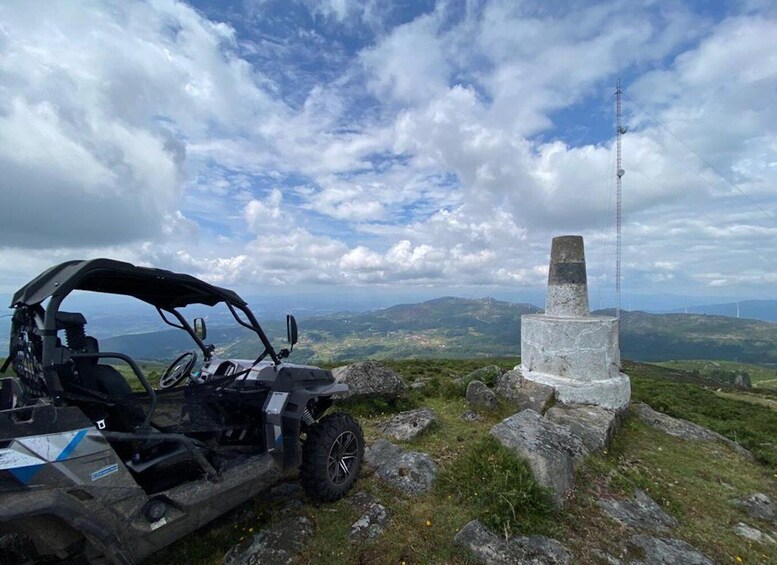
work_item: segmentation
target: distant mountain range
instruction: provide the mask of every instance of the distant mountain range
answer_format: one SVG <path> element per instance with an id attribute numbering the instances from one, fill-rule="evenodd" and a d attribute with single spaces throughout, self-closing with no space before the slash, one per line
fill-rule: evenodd
<path id="1" fill-rule="evenodd" d="M 670 313 L 681 313 L 725 316 L 759 320 L 773 322 L 777 322 L 777 300 L 748 300 L 746 301 L 696 306 L 689 306 L 686 308 L 670 310 Z"/>
<path id="2" fill-rule="evenodd" d="M 516 355 L 520 353 L 520 315 L 542 312 L 536 306 L 489 299 L 475 300 L 447 297 L 414 304 L 404 304 L 363 313 L 341 313 L 300 320 L 300 340 L 291 359 L 295 361 L 339 361 L 373 358 L 454 358 Z M 643 312 L 622 312 L 621 345 L 622 355 L 626 360 L 661 361 L 677 359 L 714 359 L 758 363 L 777 363 L 777 324 L 757 320 L 698 314 L 651 314 Z M 123 351 L 141 359 L 171 359 L 179 352 L 192 347 L 190 340 L 180 331 L 166 330 L 161 332 L 141 333 L 101 339 L 102 349 Z M 209 328 L 209 340 L 217 345 L 220 356 L 250 358 L 258 354 L 258 339 L 244 328 L 219 326 Z M 274 321 L 263 326 L 275 344 L 283 345 L 284 326 Z M 594 314 L 612 314 L 611 309 Z"/>
<path id="3" fill-rule="evenodd" d="M 724 316 L 696 314 L 651 314 L 643 312 L 623 312 L 621 328 L 621 350 L 623 358 L 640 361 L 659 361 L 689 359 L 727 360 L 763 364 L 777 364 L 777 324 L 753 319 L 740 319 Z"/>
<path id="4" fill-rule="evenodd" d="M 157 332 L 167 330 L 155 310 L 132 299 L 112 296 L 93 296 L 85 293 L 77 296 L 72 294 L 64 305 L 65 310 L 83 312 L 88 321 L 87 332 L 101 339 L 113 336 Z M 394 315 L 396 309 L 402 310 L 415 305 L 411 304 L 382 308 L 379 300 L 373 298 L 371 302 L 362 294 L 355 294 L 352 300 L 347 301 L 342 296 L 333 298 L 324 306 L 320 296 L 302 295 L 275 300 L 259 297 L 249 297 L 248 302 L 262 322 L 282 319 L 286 312 L 293 312 L 299 320 L 320 320 L 324 325 L 328 321 L 351 317 L 364 320 L 369 325 L 377 313 L 387 312 L 389 317 Z M 681 313 L 736 317 L 777 323 L 777 300 L 748 300 L 744 301 L 691 306 L 669 310 L 647 310 L 652 313 L 667 314 Z M 187 308 L 186 317 L 207 316 L 214 327 L 231 323 L 231 316 L 225 308 L 215 309 L 193 306 Z M 10 309 L 3 313 L 0 307 L 0 343 L 7 343 L 10 323 Z M 506 300 L 483 299 L 482 302 L 517 304 Z M 437 306 L 444 308 L 446 303 L 461 299 L 443 298 Z M 527 310 L 538 310 L 535 306 L 523 303 Z M 367 304 L 379 304 L 382 309 L 374 306 L 369 312 Z M 434 304 L 438 300 L 431 300 L 420 304 Z M 382 302 L 388 300 L 388 296 L 381 296 Z M 349 313 L 335 313 L 347 309 Z M 538 304 L 545 298 L 538 298 Z M 307 299 L 314 300 L 308 305 Z M 679 302 L 675 297 L 673 304 Z M 5 304 L 11 298 L 6 297 Z"/>

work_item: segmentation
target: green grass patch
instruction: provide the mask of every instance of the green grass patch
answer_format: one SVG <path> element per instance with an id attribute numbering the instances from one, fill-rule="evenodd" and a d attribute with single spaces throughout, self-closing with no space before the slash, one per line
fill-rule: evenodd
<path id="1" fill-rule="evenodd" d="M 576 475 L 576 495 L 562 517 L 567 538 L 582 564 L 591 548 L 606 549 L 616 556 L 622 543 L 624 530 L 605 515 L 596 504 L 601 497 L 623 498 L 632 496 L 636 488 L 642 489 L 671 515 L 679 520 L 679 525 L 669 536 L 687 541 L 718 563 L 738 563 L 737 556 L 745 563 L 777 563 L 774 553 L 769 557 L 770 548 L 744 540 L 733 532 L 732 525 L 742 521 L 769 532 L 769 524 L 756 522 L 731 501 L 745 498 L 756 492 L 765 492 L 775 497 L 775 488 L 771 473 L 761 465 L 747 461 L 722 443 L 685 441 L 658 431 L 630 416 L 607 454 L 594 455 L 586 459 Z"/>
<path id="2" fill-rule="evenodd" d="M 726 399 L 737 400 L 749 403 L 768 407 L 777 412 L 777 397 L 772 396 L 772 397 L 741 391 L 726 391 L 720 390 L 715 392 L 716 395 Z"/>
<path id="3" fill-rule="evenodd" d="M 467 501 L 473 511 L 473 515 L 493 530 L 509 536 L 518 533 L 524 534 L 549 531 L 553 519 L 553 506 L 549 490 L 537 484 L 527 462 L 517 457 L 492 437 L 485 436 L 466 448 L 462 454 L 438 476 L 437 487 L 441 495 Z"/>
<path id="4" fill-rule="evenodd" d="M 757 388 L 764 388 L 777 389 L 777 369 L 753 364 L 719 360 L 712 361 L 708 360 L 674 360 L 656 364 L 661 366 L 686 372 L 719 381 L 722 384 L 732 384 L 737 374 L 748 376 L 753 386 Z"/>
<path id="5" fill-rule="evenodd" d="M 384 361 L 383 363 L 399 373 L 410 382 L 423 378 L 439 377 L 450 379 L 463 376 L 489 365 L 496 365 L 507 371 L 520 363 L 520 357 L 506 357 L 504 358 L 470 359 L 455 360 L 451 359 L 413 359 Z"/>
<path id="6" fill-rule="evenodd" d="M 505 357 L 501 358 L 467 359 L 413 359 L 391 360 L 381 360 L 380 363 L 398 372 L 409 384 L 418 380 L 429 379 L 436 377 L 446 380 L 467 375 L 471 372 L 489 365 L 496 365 L 506 370 L 514 368 L 520 361 L 520 357 Z M 328 362 L 320 366 L 328 369 L 349 364 L 351 362 Z"/>
<path id="7" fill-rule="evenodd" d="M 698 385 L 670 380 L 666 378 L 666 370 L 656 366 L 638 363 L 625 363 L 625 372 L 631 377 L 632 401 L 645 402 L 656 410 L 678 418 L 686 419 L 711 429 L 739 443 L 751 451 L 759 461 L 777 467 L 777 412 L 768 407 L 716 395 L 714 391 Z"/>
<path id="8" fill-rule="evenodd" d="M 354 400 L 341 400 L 336 403 L 332 410 L 348 412 L 357 418 L 372 418 L 397 413 L 415 408 L 417 404 L 416 400 L 408 395 L 403 395 L 392 398 L 386 398 L 378 397 Z"/>
<path id="9" fill-rule="evenodd" d="M 167 367 L 161 363 L 151 362 L 138 362 L 139 366 L 153 388 L 158 389 L 159 381 L 162 375 Z M 133 391 L 138 392 L 144 391 L 142 384 L 130 366 L 122 361 L 118 361 L 110 364 L 115 368 L 123 375 Z M 179 386 L 185 386 L 185 381 Z"/>

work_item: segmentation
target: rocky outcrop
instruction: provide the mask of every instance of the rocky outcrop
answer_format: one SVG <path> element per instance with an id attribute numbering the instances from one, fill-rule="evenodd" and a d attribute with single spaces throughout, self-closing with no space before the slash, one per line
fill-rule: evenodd
<path id="1" fill-rule="evenodd" d="M 741 455 L 752 460 L 753 456 L 750 452 L 735 442 L 709 429 L 688 421 L 672 417 L 654 410 L 645 403 L 636 403 L 631 406 L 632 411 L 641 420 L 651 426 L 673 436 L 692 441 L 703 441 L 707 442 L 718 441 L 727 444 Z"/>
<path id="2" fill-rule="evenodd" d="M 617 428 L 618 419 L 615 412 L 598 406 L 588 405 L 558 405 L 551 408 L 546 412 L 545 417 L 549 420 L 560 425 L 567 427 L 582 440 L 587 449 L 593 452 L 602 451 L 608 449 Z"/>
<path id="3" fill-rule="evenodd" d="M 388 525 L 390 518 L 390 512 L 371 494 L 363 490 L 345 497 L 344 502 L 360 514 L 360 518 L 352 524 L 348 536 L 351 541 L 373 539 L 381 535 L 385 530 Z"/>
<path id="4" fill-rule="evenodd" d="M 714 565 L 714 562 L 685 541 L 669 538 L 660 538 L 643 535 L 635 535 L 630 538 L 628 543 L 631 549 L 640 557 L 629 562 L 635 565 Z"/>
<path id="5" fill-rule="evenodd" d="M 748 388 L 752 388 L 752 383 L 749 374 L 745 373 L 737 373 L 734 378 L 734 385 L 739 387 Z"/>
<path id="6" fill-rule="evenodd" d="M 597 503 L 610 518 L 625 526 L 631 527 L 641 532 L 648 532 L 661 533 L 677 526 L 677 520 L 667 514 L 654 500 L 641 490 L 637 489 L 633 498 L 629 500 L 601 499 Z"/>
<path id="7" fill-rule="evenodd" d="M 383 533 L 389 522 L 389 514 L 386 508 L 377 502 L 373 502 L 368 507 L 362 516 L 355 522 L 351 526 L 348 537 L 351 541 L 367 539 L 374 539 Z"/>
<path id="8" fill-rule="evenodd" d="M 777 525 L 777 505 L 773 502 L 769 496 L 763 493 L 755 493 L 746 499 L 739 501 L 735 501 L 735 504 L 742 507 L 749 515 L 755 518 L 771 522 Z"/>
<path id="9" fill-rule="evenodd" d="M 506 540 L 503 536 L 499 536 L 491 532 L 477 520 L 465 525 L 454 537 L 454 543 L 463 546 L 479 562 L 488 565 L 510 565 L 514 564 L 541 565 L 569 565 L 573 562 L 571 553 L 558 541 L 542 536 L 532 536 L 528 537 L 516 536 Z"/>
<path id="10" fill-rule="evenodd" d="M 336 381 L 348 384 L 349 392 L 335 395 L 338 399 L 352 399 L 378 397 L 392 398 L 405 392 L 407 388 L 402 378 L 393 370 L 381 364 L 371 361 L 366 361 L 340 367 L 333 369 L 332 373 Z"/>
<path id="11" fill-rule="evenodd" d="M 425 431 L 436 421 L 436 417 L 434 413 L 431 409 L 425 407 L 400 413 L 390 419 L 379 428 L 383 434 L 392 439 L 402 441 L 410 441 Z"/>
<path id="12" fill-rule="evenodd" d="M 360 491 L 344 497 L 344 502 L 362 514 L 371 506 L 379 501 L 370 493 L 364 491 Z"/>
<path id="13" fill-rule="evenodd" d="M 616 557 L 602 550 L 596 549 L 591 549 L 589 552 L 590 559 L 589 560 L 593 563 L 604 565 L 622 565 L 622 561 Z"/>
<path id="14" fill-rule="evenodd" d="M 423 390 L 427 385 L 429 381 L 428 379 L 420 379 L 411 383 L 409 387 L 412 390 Z"/>
<path id="15" fill-rule="evenodd" d="M 407 495 L 413 496 L 421 494 L 427 491 L 433 486 L 438 470 L 437 466 L 428 454 L 416 452 L 409 452 L 385 440 L 379 440 L 365 450 L 364 459 L 365 464 L 374 469 L 376 474 L 380 479 L 396 488 Z"/>
<path id="16" fill-rule="evenodd" d="M 772 545 L 777 544 L 775 539 L 759 530 L 744 523 L 740 522 L 733 527 L 734 532 L 741 537 L 754 542 L 766 545 Z"/>
<path id="17" fill-rule="evenodd" d="M 575 465 L 588 453 L 581 440 L 567 428 L 549 421 L 533 410 L 526 410 L 507 418 L 492 428 L 490 432 L 498 441 L 521 457 L 527 460 L 537 481 L 552 490 L 553 498 L 557 506 L 562 507 L 566 497 L 573 487 Z"/>
<path id="18" fill-rule="evenodd" d="M 478 380 L 474 380 L 468 384 L 466 391 L 466 398 L 471 408 L 476 411 L 489 410 L 494 410 L 497 406 L 496 394 L 484 383 Z"/>
<path id="19" fill-rule="evenodd" d="M 474 411 L 468 410 L 461 414 L 460 419 L 466 421 L 471 422 L 475 422 L 480 421 L 484 418 Z"/>
<path id="20" fill-rule="evenodd" d="M 312 521 L 306 517 L 294 517 L 280 520 L 270 528 L 263 530 L 231 549 L 224 557 L 224 565 L 257 565 L 266 563 L 279 564 L 290 564 L 304 548 L 307 541 L 314 534 L 314 526 Z"/>
<path id="21" fill-rule="evenodd" d="M 494 389 L 495 394 L 503 399 L 517 410 L 531 409 L 542 414 L 554 397 L 554 391 L 553 387 L 525 379 L 520 370 L 511 370 L 498 377 Z"/>
<path id="22" fill-rule="evenodd" d="M 498 377 L 504 373 L 503 369 L 495 365 L 483 367 L 472 372 L 465 376 L 453 379 L 453 383 L 458 386 L 465 386 L 474 380 L 478 380 L 487 383 L 493 383 Z"/>

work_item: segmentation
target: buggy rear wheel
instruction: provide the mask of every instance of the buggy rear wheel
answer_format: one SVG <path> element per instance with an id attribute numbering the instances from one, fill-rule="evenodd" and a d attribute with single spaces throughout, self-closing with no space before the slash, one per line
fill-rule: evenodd
<path id="1" fill-rule="evenodd" d="M 311 498 L 325 502 L 331 502 L 342 498 L 353 486 L 360 469 L 364 451 L 364 441 L 361 427 L 350 415 L 342 413 L 334 413 L 323 418 L 309 430 L 303 448 L 303 459 L 300 471 L 300 479 L 304 489 Z"/>

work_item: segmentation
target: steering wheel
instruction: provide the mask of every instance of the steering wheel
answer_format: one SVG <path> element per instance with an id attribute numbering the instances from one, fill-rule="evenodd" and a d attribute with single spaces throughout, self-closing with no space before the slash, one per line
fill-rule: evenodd
<path id="1" fill-rule="evenodd" d="M 174 360 L 161 377 L 159 384 L 160 389 L 166 389 L 174 387 L 180 383 L 185 378 L 190 375 L 192 369 L 197 362 L 198 358 L 196 351 L 189 351 L 182 354 Z"/>

